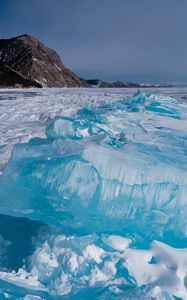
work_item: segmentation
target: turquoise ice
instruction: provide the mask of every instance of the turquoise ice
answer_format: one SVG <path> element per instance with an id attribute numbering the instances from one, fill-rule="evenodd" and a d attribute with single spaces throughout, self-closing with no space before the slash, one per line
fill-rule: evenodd
<path id="1" fill-rule="evenodd" d="M 103 292 L 103 299 L 116 299 L 115 288 L 122 291 L 119 297 L 136 297 L 152 293 L 168 299 L 173 296 L 187 298 L 186 288 L 187 284 L 186 269 L 181 266 L 187 266 L 186 249 L 180 250 L 183 254 L 180 262 L 177 250 L 166 245 L 166 242 L 177 248 L 187 247 L 187 105 L 169 97 L 139 93 L 132 98 L 90 110 L 86 108 L 78 111 L 74 117 L 58 116 L 48 121 L 45 139 L 35 138 L 24 144 L 15 145 L 10 161 L 0 179 L 0 214 L 14 218 L 24 218 L 33 224 L 45 224 L 47 232 L 45 241 L 40 241 L 31 252 L 31 263 L 16 276 L 28 277 L 36 284 L 39 297 L 70 295 L 79 295 L 80 299 L 87 299 L 92 288 L 98 289 L 98 295 Z M 145 266 L 145 274 L 137 273 L 139 258 Z M 166 268 L 169 280 L 163 281 L 162 274 Z M 9 275 L 9 281 L 16 280 L 13 275 Z M 47 258 L 42 264 L 42 254 Z M 163 257 L 170 257 L 166 264 Z M 165 243 L 152 242 L 157 239 Z M 0 278 L 7 275 L 0 272 Z M 170 271 L 173 267 L 175 263 L 175 271 Z M 172 289 L 169 283 L 173 279 Z M 127 291 L 131 285 L 131 292 Z M 117 251 L 116 255 L 110 252 Z M 49 273 L 45 274 L 46 267 Z M 22 257 L 28 257 L 27 253 Z"/>
<path id="2" fill-rule="evenodd" d="M 49 122 L 46 132 L 47 139 L 33 139 L 28 143 L 15 146 L 11 159 L 1 179 L 0 194 L 1 199 L 0 213 L 20 217 L 25 217 L 52 225 L 61 226 L 72 233 L 111 232 L 139 232 L 152 237 L 162 237 L 165 232 L 173 231 L 178 235 L 187 236 L 187 201 L 187 148 L 185 108 L 174 100 L 151 95 L 139 94 L 132 99 L 101 107 L 91 111 L 86 109 L 80 110 L 74 118 L 57 117 Z"/>

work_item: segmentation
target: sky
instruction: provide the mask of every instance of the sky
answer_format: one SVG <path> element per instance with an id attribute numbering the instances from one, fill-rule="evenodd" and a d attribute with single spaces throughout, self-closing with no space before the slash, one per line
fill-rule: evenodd
<path id="1" fill-rule="evenodd" d="M 26 33 L 34 36 L 40 40 L 49 47 L 55 49 L 60 55 L 64 64 L 78 75 L 84 78 L 99 78 L 103 80 L 120 80 L 138 82 L 187 82 L 187 0 L 0 0 L 0 38 L 7 38 Z"/>

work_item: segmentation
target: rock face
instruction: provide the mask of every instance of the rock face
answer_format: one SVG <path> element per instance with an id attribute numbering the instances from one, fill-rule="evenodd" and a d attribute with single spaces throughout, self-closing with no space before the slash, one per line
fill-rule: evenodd
<path id="1" fill-rule="evenodd" d="M 34 80 L 30 79 L 29 79 L 24 76 L 19 72 L 16 71 L 7 65 L 1 62 L 0 63 L 0 87 L 13 87 L 17 88 L 22 87 L 37 87 L 41 88 L 43 86 Z"/>
<path id="2" fill-rule="evenodd" d="M 61 60 L 59 55 L 53 50 L 48 48 L 42 43 L 33 37 L 25 34 L 14 38 L 8 39 L 0 39 L 0 86 L 3 87 L 77 87 L 88 86 L 89 84 L 82 80 L 72 72 L 64 66 Z"/>

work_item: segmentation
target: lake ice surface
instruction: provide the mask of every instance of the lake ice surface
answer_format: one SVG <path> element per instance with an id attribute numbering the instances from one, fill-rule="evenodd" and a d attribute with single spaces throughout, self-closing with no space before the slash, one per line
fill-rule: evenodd
<path id="1" fill-rule="evenodd" d="M 137 91 L 133 89 L 58 89 L 0 90 L 0 163 L 3 174 L 0 178 L 0 225 L 0 297 L 14 299 L 173 299 L 187 299 L 187 201 L 187 89 L 170 88 L 166 89 L 147 89 L 134 96 Z M 10 160 L 6 167 L 12 148 L 16 143 Z"/>

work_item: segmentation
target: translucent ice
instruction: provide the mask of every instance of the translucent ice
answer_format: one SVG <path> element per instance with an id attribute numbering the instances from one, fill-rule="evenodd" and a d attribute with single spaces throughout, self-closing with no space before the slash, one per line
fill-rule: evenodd
<path id="1" fill-rule="evenodd" d="M 187 124 L 186 115 L 186 108 L 173 99 L 150 95 L 139 94 L 132 99 L 101 107 L 91 111 L 84 109 L 78 112 L 75 118 L 56 117 L 49 122 L 47 130 L 47 139 L 35 139 L 26 144 L 20 144 L 15 147 L 10 161 L 1 179 L 0 186 L 0 195 L 1 199 L 0 212 L 14 216 L 23 216 L 57 226 L 63 226 L 64 230 L 85 233 L 105 231 L 122 233 L 127 231 L 138 232 L 150 237 L 162 237 L 165 232 L 173 231 L 178 235 L 187 236 L 187 201 L 187 161 L 186 157 L 187 143 L 185 132 Z"/>
<path id="2" fill-rule="evenodd" d="M 98 299 L 131 299 L 175 299 L 171 297 L 187 298 L 187 220 L 187 108 L 184 103 L 171 98 L 140 93 L 130 99 L 110 104 L 90 110 L 86 108 L 82 109 L 73 117 L 58 116 L 48 122 L 45 139 L 36 138 L 27 143 L 15 145 L 11 158 L 0 180 L 0 212 L 5 218 L 11 218 L 10 228 L 14 228 L 15 219 L 24 224 L 29 219 L 29 225 L 25 227 L 29 235 L 22 235 L 21 229 L 20 234 L 28 252 L 19 249 L 20 239 L 0 231 L 0 243 L 3 268 L 0 269 L 0 283 L 9 285 L 4 290 L 16 292 L 23 299 L 49 299 L 57 297 L 74 297 L 74 299 L 88 299 L 92 296 Z M 12 257 L 11 247 L 18 249 L 21 259 L 16 263 Z"/>

